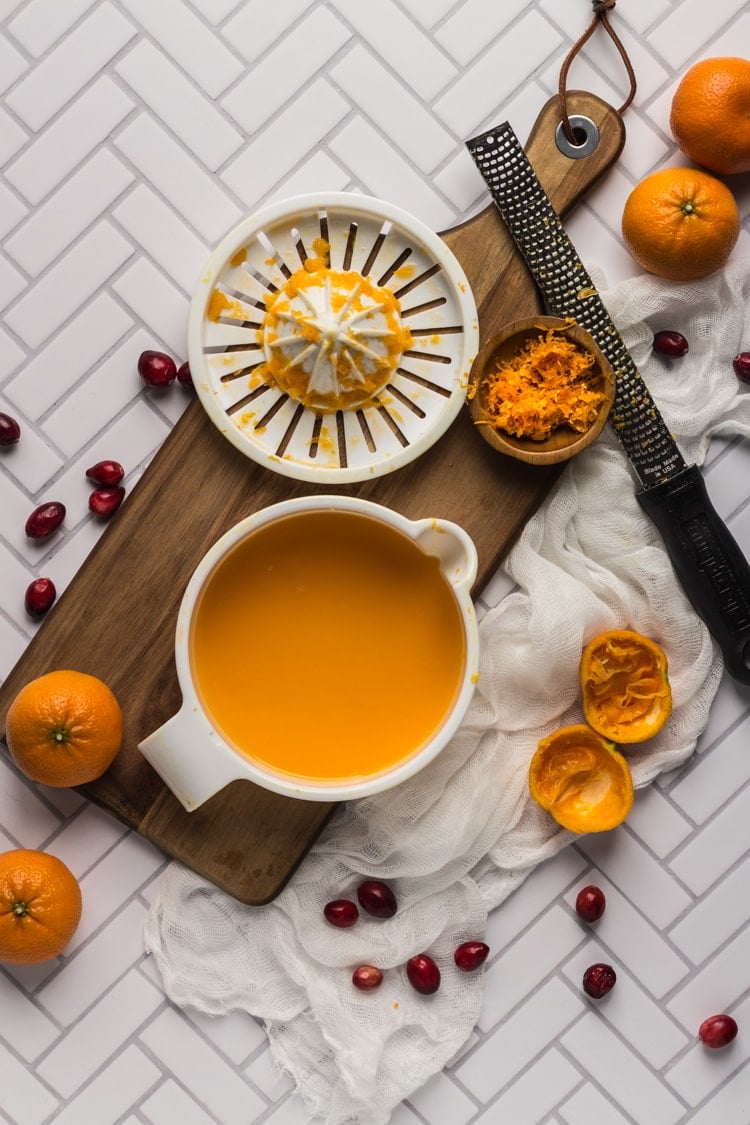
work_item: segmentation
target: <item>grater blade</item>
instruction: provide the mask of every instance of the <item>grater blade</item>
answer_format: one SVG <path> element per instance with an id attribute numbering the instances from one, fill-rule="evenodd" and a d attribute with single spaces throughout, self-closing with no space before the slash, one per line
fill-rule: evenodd
<path id="1" fill-rule="evenodd" d="M 668 479 L 687 466 L 631 356 L 537 177 L 511 126 L 506 122 L 468 141 L 467 146 L 485 181 L 500 212 L 544 297 L 550 314 L 574 319 L 591 334 L 614 369 L 616 377 L 616 393 L 610 421 L 642 483 L 647 487 Z"/>

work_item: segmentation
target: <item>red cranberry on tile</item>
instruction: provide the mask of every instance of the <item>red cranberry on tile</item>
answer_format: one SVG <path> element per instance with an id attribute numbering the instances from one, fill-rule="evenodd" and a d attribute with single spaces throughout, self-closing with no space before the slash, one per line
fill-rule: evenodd
<path id="1" fill-rule="evenodd" d="M 736 1022 L 730 1015 L 720 1014 L 706 1018 L 700 1025 L 698 1033 L 700 1039 L 705 1046 L 712 1049 L 716 1049 L 724 1047 L 734 1040 L 738 1033 L 738 1026 Z"/>
<path id="2" fill-rule="evenodd" d="M 583 988 L 587 995 L 595 999 L 600 999 L 611 991 L 616 982 L 616 974 L 614 969 L 610 964 L 596 963 L 586 969 L 583 976 Z"/>
<path id="3" fill-rule="evenodd" d="M 4 412 L 0 412 L 0 446 L 10 446 L 18 442 L 21 432 L 20 426 L 16 419 Z"/>
<path id="4" fill-rule="evenodd" d="M 166 388 L 175 380 L 177 373 L 177 368 L 173 359 L 164 353 L 153 350 L 146 350 L 138 357 L 138 371 L 144 383 L 153 388 Z"/>
<path id="5" fill-rule="evenodd" d="M 59 502 L 51 501 L 38 506 L 29 516 L 25 525 L 25 532 L 27 537 L 33 539 L 48 538 L 62 523 L 66 514 L 65 505 Z"/>
<path id="6" fill-rule="evenodd" d="M 43 616 L 51 607 L 56 598 L 56 587 L 50 578 L 43 577 L 34 580 L 26 589 L 24 602 L 27 613 L 34 618 Z"/>

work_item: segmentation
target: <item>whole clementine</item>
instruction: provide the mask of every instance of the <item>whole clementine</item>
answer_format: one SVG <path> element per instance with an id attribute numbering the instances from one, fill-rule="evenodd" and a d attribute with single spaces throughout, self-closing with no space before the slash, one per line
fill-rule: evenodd
<path id="1" fill-rule="evenodd" d="M 644 269 L 660 277 L 677 281 L 690 281 L 708 276 L 724 265 L 736 243 L 740 230 L 740 214 L 734 195 L 719 179 L 702 170 L 680 167 L 663 169 L 649 175 L 636 186 L 627 198 L 622 217 L 622 234 L 630 253 Z"/>
<path id="2" fill-rule="evenodd" d="M 750 60 L 737 57 L 720 57 L 701 60 L 687 71 L 678 85 L 673 97 L 670 116 L 670 126 L 674 137 L 682 151 L 694 162 L 716 173 L 725 175 L 750 171 Z"/>
<path id="3" fill-rule="evenodd" d="M 66 865 L 56 857 L 36 850 L 18 849 L 0 854 L 0 961 L 13 964 L 33 964 L 49 960 L 59 955 L 73 936 L 81 918 L 82 900 L 79 883 Z"/>
<path id="4" fill-rule="evenodd" d="M 111 689 L 98 677 L 70 669 L 49 672 L 26 684 L 14 698 L 8 710 L 6 724 L 6 740 L 12 757 L 19 769 L 33 780 L 55 787 L 69 787 L 83 784 L 98 777 L 107 769 L 120 749 L 123 729 L 122 711 Z"/>

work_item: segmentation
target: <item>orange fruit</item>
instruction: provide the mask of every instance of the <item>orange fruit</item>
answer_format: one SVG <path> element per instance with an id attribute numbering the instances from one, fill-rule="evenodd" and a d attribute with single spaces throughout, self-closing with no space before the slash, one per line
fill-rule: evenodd
<path id="1" fill-rule="evenodd" d="M 122 740 L 123 718 L 119 703 L 108 686 L 97 677 L 77 671 L 65 669 L 50 672 L 26 684 L 14 698 L 8 710 L 6 724 L 6 740 L 12 757 L 21 772 L 32 779 L 50 786 L 67 787 L 80 785 L 99 777 L 110 765 L 120 748 Z"/>
<path id="2" fill-rule="evenodd" d="M 80 887 L 76 878 L 65 864 L 55 857 L 39 851 L 19 849 L 0 854 L 0 961 L 13 964 L 32 964 L 49 960 L 59 955 L 73 936 L 81 917 L 82 901 Z"/>
<path id="3" fill-rule="evenodd" d="M 705 277 L 723 267 L 736 244 L 740 230 L 739 210 L 733 194 L 720 180 L 701 170 L 680 167 L 660 170 L 649 175 L 636 186 L 627 198 L 622 217 L 622 234 L 629 252 L 642 268 L 660 277 L 677 281 L 689 281 Z"/>
<path id="4" fill-rule="evenodd" d="M 694 162 L 716 173 L 726 175 L 750 171 L 750 60 L 737 57 L 719 57 L 701 60 L 686 72 L 676 89 L 671 106 L 670 125 L 674 137 L 682 151 Z"/>
<path id="5" fill-rule="evenodd" d="M 583 649 L 580 666 L 580 681 L 584 716 L 589 725 L 605 738 L 621 744 L 638 743 L 650 738 L 663 728 L 672 712 L 672 696 L 668 676 L 668 661 L 663 649 L 654 641 L 632 630 L 616 629 L 604 632 L 591 640 Z"/>
<path id="6" fill-rule="evenodd" d="M 564 828 L 577 833 L 612 830 L 623 822 L 632 808 L 635 793 L 629 764 L 614 745 L 583 723 L 558 729 L 540 741 L 529 766 L 529 795 Z"/>

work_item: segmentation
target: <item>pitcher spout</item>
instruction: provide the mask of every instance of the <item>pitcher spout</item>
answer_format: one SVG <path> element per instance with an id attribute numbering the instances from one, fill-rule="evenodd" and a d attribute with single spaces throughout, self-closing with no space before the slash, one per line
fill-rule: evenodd
<path id="1" fill-rule="evenodd" d="M 476 548 L 470 536 L 458 525 L 450 521 L 441 519 L 429 519 L 415 522 L 415 539 L 426 553 L 439 557 L 441 570 L 447 582 L 459 591 L 470 591 L 476 579 L 478 567 L 478 558 Z"/>

